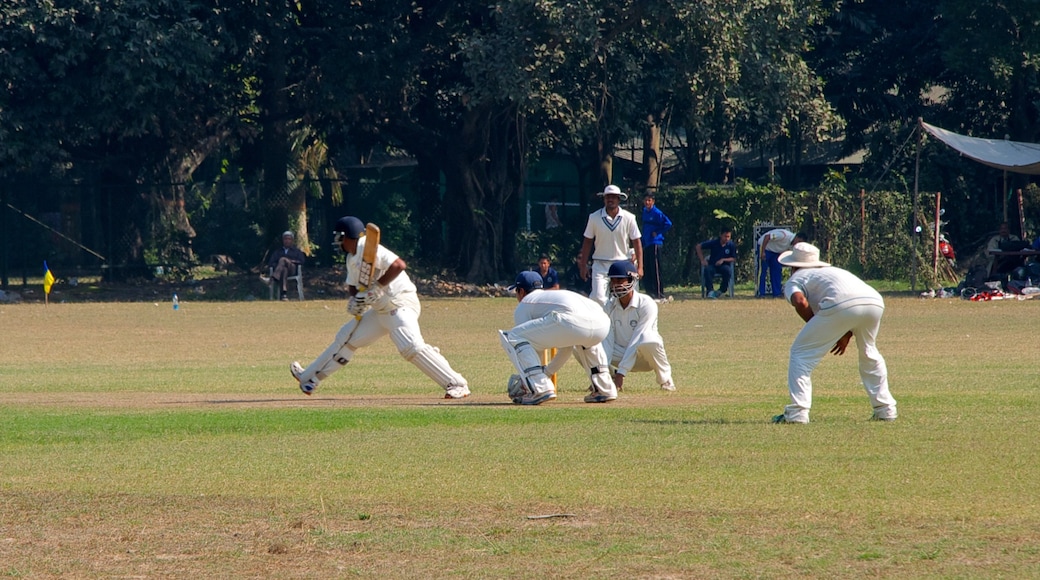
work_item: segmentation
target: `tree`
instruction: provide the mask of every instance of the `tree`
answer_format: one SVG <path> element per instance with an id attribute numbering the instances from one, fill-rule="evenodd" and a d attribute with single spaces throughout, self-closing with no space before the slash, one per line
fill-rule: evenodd
<path id="1" fill-rule="evenodd" d="M 0 7 L 0 60 L 0 78 L 7 78 L 7 90 L 0 95 L 0 174 L 30 173 L 39 176 L 67 176 L 106 186 L 114 208 L 121 209 L 110 228 L 129 242 L 125 247 L 109 239 L 111 250 L 126 250 L 112 257 L 114 262 L 143 260 L 144 251 L 155 238 L 176 237 L 186 245 L 194 234 L 184 212 L 183 184 L 202 160 L 234 126 L 225 113 L 235 109 L 234 79 L 224 61 L 230 60 L 223 13 L 191 0 L 120 0 L 99 8 L 93 1 L 67 2 L 60 6 L 41 0 L 29 0 Z M 140 183 L 160 184 L 142 191 Z"/>

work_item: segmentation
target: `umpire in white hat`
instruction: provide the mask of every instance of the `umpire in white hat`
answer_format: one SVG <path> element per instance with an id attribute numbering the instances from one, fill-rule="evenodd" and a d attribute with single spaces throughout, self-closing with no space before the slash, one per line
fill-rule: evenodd
<path id="1" fill-rule="evenodd" d="M 578 266 L 582 280 L 589 280 L 590 275 L 588 264 L 592 259 L 591 277 L 592 283 L 589 298 L 604 306 L 608 297 L 610 284 L 607 272 L 611 264 L 619 260 L 631 259 L 636 267 L 640 278 L 643 274 L 643 249 L 641 243 L 641 233 L 634 214 L 620 207 L 620 203 L 629 197 L 617 185 L 609 185 L 597 195 L 603 198 L 604 207 L 589 215 L 584 233 Z"/>
<path id="2" fill-rule="evenodd" d="M 880 294 L 852 273 L 819 260 L 819 248 L 802 241 L 779 256 L 779 263 L 792 268 L 792 275 L 784 287 L 784 295 L 806 323 L 795 339 L 790 349 L 788 380 L 790 400 L 783 413 L 772 418 L 774 423 L 808 423 L 812 397 L 811 373 L 829 351 L 836 355 L 843 355 L 851 338 L 855 337 L 858 350 L 859 373 L 873 408 L 872 420 L 891 421 L 897 418 L 896 402 L 889 391 L 886 364 L 875 343 L 885 305 Z"/>

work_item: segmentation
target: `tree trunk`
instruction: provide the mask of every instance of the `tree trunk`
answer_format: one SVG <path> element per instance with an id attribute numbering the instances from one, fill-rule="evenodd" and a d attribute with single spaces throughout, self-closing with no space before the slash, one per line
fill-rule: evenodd
<path id="1" fill-rule="evenodd" d="M 522 157 L 514 111 L 493 112 L 491 106 L 469 110 L 463 119 L 460 131 L 445 159 L 444 169 L 447 183 L 447 206 L 465 211 L 451 211 L 453 227 L 449 228 L 450 246 L 456 248 L 456 269 L 468 282 L 479 283 L 500 280 L 515 269 L 514 241 L 518 216 L 516 207 L 521 183 Z"/>
<path id="2" fill-rule="evenodd" d="M 285 87 L 287 63 L 284 32 L 275 24 L 270 30 L 271 36 L 261 75 L 261 88 L 258 100 L 261 130 L 260 145 L 260 158 L 263 177 L 260 188 L 260 195 L 263 212 L 262 225 L 264 239 L 271 245 L 280 233 L 289 227 L 287 180 L 286 174 L 291 152 L 291 146 L 285 119 L 289 118 Z"/>
<path id="3" fill-rule="evenodd" d="M 661 123 L 662 115 L 649 114 L 647 118 L 648 126 L 644 134 L 643 148 L 644 185 L 647 192 L 656 192 L 660 184 L 661 174 Z"/>

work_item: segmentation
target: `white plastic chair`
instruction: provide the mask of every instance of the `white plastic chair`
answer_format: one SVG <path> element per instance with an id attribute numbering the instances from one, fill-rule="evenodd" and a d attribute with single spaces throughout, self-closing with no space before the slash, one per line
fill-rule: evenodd
<path id="1" fill-rule="evenodd" d="M 300 301 L 304 301 L 302 271 L 302 265 L 298 265 L 294 275 L 287 277 L 287 282 L 291 284 L 292 280 L 296 282 L 298 298 Z M 273 272 L 273 268 L 268 267 L 269 300 L 275 300 L 280 289 L 277 285 L 275 280 L 272 276 Z"/>

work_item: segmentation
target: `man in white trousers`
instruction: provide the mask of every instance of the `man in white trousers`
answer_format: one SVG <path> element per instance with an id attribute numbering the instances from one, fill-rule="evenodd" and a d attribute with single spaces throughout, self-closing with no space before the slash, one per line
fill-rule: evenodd
<path id="1" fill-rule="evenodd" d="M 658 385 L 665 391 L 674 391 L 675 387 L 672 381 L 671 368 L 665 351 L 663 339 L 658 331 L 658 306 L 653 298 L 636 290 L 637 273 L 633 264 L 625 259 L 612 264 L 608 271 L 611 287 L 611 297 L 604 308 L 611 321 L 611 331 L 603 344 L 615 369 L 613 380 L 618 390 L 622 390 L 626 376 L 633 372 L 643 372 L 654 371 Z"/>
<path id="2" fill-rule="evenodd" d="M 515 291 L 518 304 L 514 312 L 514 327 L 507 331 L 499 331 L 501 344 L 518 372 L 509 379 L 508 394 L 515 404 L 536 405 L 556 398 L 554 386 L 549 377 L 560 369 L 572 354 L 586 370 L 590 381 L 589 394 L 583 399 L 587 403 L 604 403 L 617 399 L 617 390 L 610 377 L 608 356 L 602 344 L 610 329 L 610 321 L 600 305 L 585 297 L 571 291 L 547 291 L 542 289 L 542 278 L 537 272 L 525 271 L 518 274 L 514 284 L 508 289 Z M 548 366 L 543 366 L 540 353 L 551 348 L 558 348 L 558 353 Z"/>
<path id="3" fill-rule="evenodd" d="M 437 347 L 425 343 L 418 322 L 421 310 L 416 288 L 405 271 L 406 263 L 396 254 L 379 244 L 371 277 L 375 281 L 362 293 L 358 288 L 365 244 L 365 226 L 357 217 L 345 216 L 337 222 L 334 229 L 334 245 L 340 247 L 347 255 L 346 264 L 347 270 L 346 283 L 350 297 L 347 310 L 351 317 L 342 327 L 326 350 L 305 368 L 296 361 L 291 363 L 290 370 L 304 394 L 310 395 L 324 379 L 350 362 L 357 349 L 370 345 L 380 338 L 388 335 L 402 357 L 415 366 L 445 390 L 445 399 L 461 399 L 471 394 L 466 379 L 453 369 Z"/>
<path id="4" fill-rule="evenodd" d="M 614 185 L 608 185 L 603 192 L 596 194 L 603 198 L 604 207 L 590 214 L 583 236 L 583 241 L 579 261 L 580 276 L 582 280 L 589 280 L 588 261 L 592 260 L 590 298 L 601 305 L 606 303 L 609 290 L 607 271 L 611 264 L 619 260 L 632 259 L 641 278 L 643 274 L 643 250 L 641 242 L 641 233 L 634 214 L 621 208 L 619 204 L 629 196 Z"/>
<path id="5" fill-rule="evenodd" d="M 782 228 L 778 228 L 765 232 L 758 241 L 759 265 L 758 297 L 767 297 L 766 286 L 768 280 L 772 298 L 779 298 L 783 294 L 782 282 L 782 266 L 778 261 L 779 255 L 788 250 L 796 243 L 808 241 L 806 234 L 801 232 L 795 233 Z"/>
<path id="6" fill-rule="evenodd" d="M 859 373 L 873 409 L 871 420 L 892 421 L 897 418 L 896 401 L 889 392 L 886 363 L 876 347 L 875 342 L 884 310 L 884 302 L 879 293 L 852 273 L 819 260 L 819 248 L 802 241 L 780 255 L 779 263 L 792 268 L 791 277 L 784 286 L 785 296 L 806 323 L 795 339 L 790 350 L 788 377 L 790 400 L 783 413 L 772 418 L 774 423 L 808 423 L 812 396 L 811 373 L 828 351 L 838 356 L 844 353 L 851 338 L 855 337 L 859 355 Z"/>

